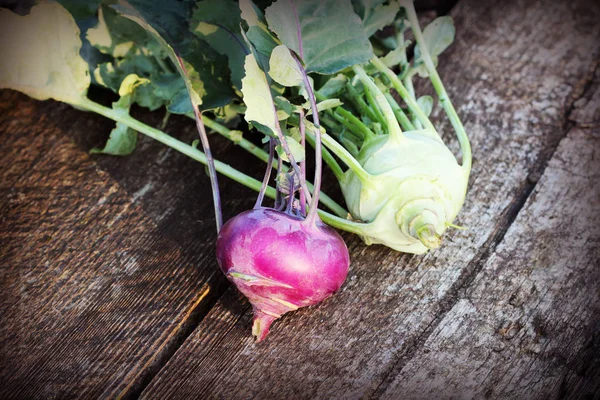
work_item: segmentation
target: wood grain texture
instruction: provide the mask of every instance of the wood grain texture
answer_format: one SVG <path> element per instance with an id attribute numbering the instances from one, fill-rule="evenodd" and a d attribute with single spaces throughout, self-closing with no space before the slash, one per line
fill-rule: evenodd
<path id="1" fill-rule="evenodd" d="M 194 250 L 198 255 L 192 261 L 176 241 L 160 232 L 156 225 L 121 187 L 70 140 L 64 132 L 70 121 L 64 107 L 52 102 L 37 102 L 17 93 L 4 91 L 1 98 L 0 135 L 2 139 L 2 157 L 0 161 L 0 272 L 0 398 L 79 398 L 112 397 L 134 393 L 147 377 L 147 373 L 181 340 L 179 336 L 194 319 L 189 316 L 211 305 L 208 300 L 214 292 L 221 293 L 211 242 L 197 242 Z M 79 118 L 86 118 L 87 114 L 79 113 Z"/>
<path id="2" fill-rule="evenodd" d="M 600 397 L 600 212 L 600 116 L 596 113 L 600 106 L 600 69 L 591 95 L 583 97 L 572 114 L 577 124 L 561 142 L 539 183 L 498 247 L 472 285 L 440 323 L 420 350 L 395 378 L 382 397 L 393 400 L 402 396 L 415 399 L 456 398 L 544 399 L 553 398 L 591 399 Z"/>
<path id="3" fill-rule="evenodd" d="M 351 272 L 342 290 L 320 306 L 287 315 L 275 323 L 268 340 L 257 345 L 250 339 L 250 312 L 231 308 L 220 302 L 141 395 L 145 398 L 181 398 L 191 396 L 205 398 L 359 398 L 381 396 L 418 352 L 438 325 L 460 300 L 460 295 L 477 277 L 524 203 L 559 142 L 565 136 L 569 111 L 590 81 L 600 53 L 599 42 L 598 7 L 586 1 L 511 1 L 503 2 L 464 0 L 452 11 L 457 27 L 457 41 L 440 61 L 442 77 L 471 137 L 475 156 L 473 173 L 466 204 L 456 223 L 470 227 L 468 231 L 455 231 L 447 234 L 443 248 L 425 256 L 402 255 L 378 246 L 366 247 L 356 239 L 346 235 L 352 257 Z M 449 124 L 441 124 L 445 137 L 451 137 Z"/>

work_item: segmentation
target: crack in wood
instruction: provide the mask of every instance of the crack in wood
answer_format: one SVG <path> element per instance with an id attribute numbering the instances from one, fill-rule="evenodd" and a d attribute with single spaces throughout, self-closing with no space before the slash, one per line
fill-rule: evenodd
<path id="1" fill-rule="evenodd" d="M 585 78 L 578 91 L 572 95 L 564 113 L 562 127 L 562 134 L 549 142 L 547 147 L 540 152 L 540 156 L 528 177 L 518 190 L 519 193 L 504 214 L 496 232 L 486 241 L 481 250 L 461 273 L 461 275 L 439 302 L 439 308 L 435 318 L 425 329 L 407 348 L 404 354 L 400 355 L 397 361 L 384 376 L 380 383 L 370 396 L 371 399 L 379 398 L 386 390 L 388 386 L 414 356 L 419 352 L 440 323 L 458 302 L 465 297 L 464 291 L 470 286 L 484 267 L 487 261 L 501 242 L 536 187 L 540 177 L 544 174 L 549 162 L 555 154 L 561 140 L 565 138 L 573 127 L 578 126 L 577 122 L 570 119 L 572 114 L 576 109 L 576 102 L 592 93 L 594 78 L 600 69 L 600 61 L 596 61 Z M 531 179 L 532 174 L 536 174 L 537 179 Z"/>

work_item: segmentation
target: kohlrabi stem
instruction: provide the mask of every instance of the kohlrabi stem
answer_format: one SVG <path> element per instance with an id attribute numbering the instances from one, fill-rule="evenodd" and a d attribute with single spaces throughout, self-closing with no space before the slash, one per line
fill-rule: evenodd
<path id="1" fill-rule="evenodd" d="M 389 92 L 389 88 L 384 84 L 380 78 L 374 78 L 377 85 L 382 91 L 385 97 L 393 111 L 397 119 L 401 125 L 404 130 L 413 130 L 415 129 L 413 124 L 393 97 Z"/>
<path id="2" fill-rule="evenodd" d="M 362 97 L 350 82 L 346 84 L 346 89 L 352 102 L 353 102 L 358 111 L 363 113 L 373 122 L 377 122 L 377 116 L 373 110 L 368 106 Z"/>
<path id="3" fill-rule="evenodd" d="M 322 155 L 323 159 L 335 175 L 336 179 L 341 180 L 344 174 L 343 170 L 333 156 L 326 148 L 322 148 Z M 306 132 L 306 138 L 310 145 L 314 148 L 315 144 L 315 137 L 310 132 Z M 321 203 L 323 201 L 325 194 L 321 191 Z"/>
<path id="4" fill-rule="evenodd" d="M 366 171 L 364 169 L 356 159 L 340 144 L 330 136 L 326 134 L 321 134 L 322 142 L 343 162 L 359 177 L 361 181 L 366 182 L 372 179 L 371 175 Z"/>
<path id="5" fill-rule="evenodd" d="M 317 212 L 322 176 L 322 144 L 320 124 L 317 105 L 314 93 L 310 81 L 302 63 L 299 58 L 295 58 L 298 67 L 302 74 L 304 87 L 308 96 L 312 113 L 313 125 L 315 128 L 315 164 L 314 187 L 314 193 L 312 201 L 310 199 L 309 210 L 306 219 L 308 223 L 312 224 L 316 223 L 318 216 Z M 301 127 L 305 126 L 301 120 Z"/>
<path id="6" fill-rule="evenodd" d="M 444 109 L 456 133 L 461 148 L 462 156 L 462 166 L 468 171 L 470 171 L 472 160 L 471 149 L 468 137 L 460 119 L 457 114 L 441 81 L 430 55 L 417 19 L 416 12 L 412 0 L 401 0 L 400 3 L 405 9 L 413 32 L 426 68 L 433 86 L 439 98 L 440 103 Z"/>
<path id="7" fill-rule="evenodd" d="M 360 128 L 342 116 L 337 113 L 332 114 L 336 121 L 340 122 L 344 126 L 346 131 L 348 132 L 360 143 L 364 142 L 365 135 L 360 129 Z"/>
<path id="8" fill-rule="evenodd" d="M 387 121 L 381 110 L 378 106 L 373 94 L 369 87 L 365 84 L 365 95 L 367 99 L 369 107 L 373 111 L 377 118 L 375 122 L 379 122 L 382 126 L 386 127 L 390 121 Z"/>
<path id="9" fill-rule="evenodd" d="M 220 124 L 215 121 L 203 116 L 203 119 L 206 126 L 230 140 L 265 162 L 268 162 L 269 154 L 245 138 L 237 138 L 232 135 L 230 130 L 226 127 Z M 323 192 L 320 193 L 320 202 L 321 202 L 338 215 L 344 215 L 348 212 Z M 333 171 L 337 179 L 341 179 L 343 172 L 340 166 L 330 153 L 325 149 L 323 149 L 323 159 Z M 308 137 L 310 145 L 314 147 L 314 136 L 312 141 L 310 134 Z M 313 191 L 313 186 L 311 182 L 307 181 L 307 185 L 309 190 Z M 276 170 L 278 165 L 273 164 L 272 168 Z"/>
<path id="10" fill-rule="evenodd" d="M 122 123 L 132 129 L 160 142 L 189 157 L 206 165 L 207 161 L 206 155 L 199 150 L 157 129 L 147 125 L 135 119 L 128 114 L 109 108 L 85 98 L 75 105 L 96 113 L 101 115 L 114 121 Z M 228 165 L 217 160 L 214 160 L 216 170 L 222 174 L 243 185 L 256 191 L 259 191 L 261 187 L 261 182 L 243 173 Z M 269 186 L 266 191 L 266 195 L 275 199 L 275 189 Z"/>
<path id="11" fill-rule="evenodd" d="M 330 128 L 326 130 L 332 133 L 330 134 L 340 141 L 344 135 L 346 139 L 352 141 L 356 145 L 364 143 L 364 134 L 360 130 L 360 129 L 350 122 L 351 121 L 346 120 L 341 116 L 332 112 L 330 115 L 335 119 L 333 120 L 339 122 L 342 126 L 331 124 L 331 119 L 326 115 L 322 116 L 322 122 Z"/>
<path id="12" fill-rule="evenodd" d="M 162 70 L 164 72 L 168 74 L 173 73 L 173 70 L 170 68 L 168 66 L 159 56 L 155 55 L 152 56 Z"/>
<path id="13" fill-rule="evenodd" d="M 261 207 L 264 197 L 265 192 L 268 186 L 268 183 L 270 179 L 274 156 L 274 139 L 269 137 L 269 156 L 265 173 L 262 183 L 254 208 L 256 209 Z"/>
<path id="14" fill-rule="evenodd" d="M 425 128 L 435 131 L 435 127 L 424 113 L 420 107 L 409 93 L 402 83 L 398 78 L 395 73 L 376 57 L 371 59 L 371 63 L 390 80 L 394 88 L 400 95 L 411 110 L 423 124 Z"/>
<path id="15" fill-rule="evenodd" d="M 396 117 L 404 130 L 407 131 L 416 130 L 413 124 L 405 113 L 403 109 L 401 108 L 393 97 L 389 92 L 384 93 L 384 94 L 389 103 L 393 110 Z"/>
<path id="16" fill-rule="evenodd" d="M 413 100 L 416 101 L 416 96 L 412 80 L 412 75 L 406 75 L 402 81 L 403 82 L 409 97 Z"/>
<path id="17" fill-rule="evenodd" d="M 184 61 L 178 54 L 176 57 L 184 79 L 192 105 L 195 116 L 197 129 L 207 162 L 212 191 L 217 234 L 219 232 L 223 224 L 219 185 L 214 161 L 202 117 L 199 107 L 199 98 L 192 87 Z"/>
<path id="18" fill-rule="evenodd" d="M 402 82 L 407 90 L 408 96 L 413 102 L 416 102 L 416 96 L 414 88 L 412 79 L 413 75 L 409 73 L 405 76 L 403 78 L 400 82 Z M 414 111 L 412 111 L 412 122 L 416 129 L 423 129 L 423 124 Z"/>
<path id="19" fill-rule="evenodd" d="M 282 194 L 280 190 L 276 190 L 276 195 L 274 208 L 278 210 L 282 209 L 283 205 L 283 199 Z M 282 158 L 278 155 L 277 166 L 276 185 L 280 184 L 279 183 L 279 179 L 281 172 L 283 168 L 283 162 Z"/>
<path id="20" fill-rule="evenodd" d="M 364 234 L 365 223 L 355 222 L 339 217 L 333 215 L 328 213 L 320 213 L 321 220 L 329 225 L 342 230 L 360 235 Z"/>
<path id="21" fill-rule="evenodd" d="M 365 87 L 371 91 L 375 95 L 375 99 L 387 122 L 388 132 L 391 139 L 399 142 L 404 139 L 400 127 L 390 106 L 381 91 L 374 82 L 358 64 L 351 67 Z"/>
<path id="22" fill-rule="evenodd" d="M 276 133 L 280 143 L 285 153 L 294 172 L 297 174 L 301 188 L 305 193 L 306 199 L 310 202 L 312 198 L 307 186 L 306 181 L 302 175 L 299 167 L 290 149 L 286 139 L 282 131 L 277 117 L 275 108 L 273 108 L 275 115 L 275 123 Z"/>
<path id="23" fill-rule="evenodd" d="M 159 130 L 143 123 L 135 119 L 129 115 L 112 109 L 85 98 L 74 105 L 96 113 L 117 122 L 122 123 L 132 129 L 160 142 L 189 157 L 206 165 L 207 161 L 205 154 L 190 145 L 186 144 Z M 253 178 L 218 160 L 214 160 L 216 170 L 220 173 L 237 182 L 245 186 L 258 192 L 262 186 L 261 182 Z M 334 201 L 324 193 L 320 194 L 320 202 L 326 206 L 338 216 L 343 217 L 347 215 L 348 211 Z M 265 195 L 275 200 L 276 196 L 276 190 L 272 187 L 267 187 Z"/>
<path id="24" fill-rule="evenodd" d="M 248 140 L 242 137 L 238 138 L 231 134 L 231 131 L 226 127 L 209 118 L 204 115 L 203 118 L 205 126 L 214 131 L 220 134 L 241 147 L 258 158 L 265 162 L 268 162 L 269 157 L 268 153 Z"/>
<path id="25" fill-rule="evenodd" d="M 372 139 L 376 134 L 368 128 L 362 121 L 346 110 L 341 107 L 335 108 L 335 113 L 339 114 L 343 118 L 357 128 L 362 136 L 364 140 Z"/>
<path id="26" fill-rule="evenodd" d="M 300 143 L 306 154 L 306 132 L 304 120 L 304 112 L 302 108 L 299 113 L 300 115 L 299 132 L 300 130 L 301 139 Z M 300 210 L 302 215 L 306 217 L 306 199 L 304 195 L 303 191 L 300 191 L 299 202 L 300 200 Z M 306 180 L 306 157 L 301 161 L 300 166 L 302 175 Z"/>

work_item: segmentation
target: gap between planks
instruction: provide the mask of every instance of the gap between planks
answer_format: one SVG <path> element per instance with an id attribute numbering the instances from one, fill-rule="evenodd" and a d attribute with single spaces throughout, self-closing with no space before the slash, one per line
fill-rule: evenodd
<path id="1" fill-rule="evenodd" d="M 141 394 L 152 381 L 156 377 L 187 339 L 199 326 L 218 301 L 226 295 L 228 287 L 232 286 L 226 282 L 218 293 L 211 296 L 208 302 L 201 303 L 205 296 L 201 295 L 199 300 L 192 307 L 179 325 L 170 332 L 156 353 L 135 375 L 127 376 L 125 380 L 130 380 L 125 389 L 118 393 L 112 393 L 110 397 L 115 397 L 121 399 L 126 399 L 139 398 Z M 418 9 L 420 19 L 430 22 L 433 13 L 435 18 L 439 16 L 448 15 L 460 0 L 448 0 L 445 5 L 443 1 L 432 5 L 429 9 Z M 432 331 L 436 327 L 430 326 Z M 448 310 L 453 307 L 451 305 Z"/>
<path id="2" fill-rule="evenodd" d="M 495 234 L 488 239 L 479 252 L 463 271 L 457 280 L 439 302 L 440 308 L 435 318 L 408 348 L 404 355 L 400 356 L 397 362 L 388 372 L 375 391 L 371 394 L 370 398 L 379 398 L 386 390 L 388 386 L 403 369 L 424 346 L 431 335 L 446 316 L 457 304 L 462 298 L 462 294 L 473 282 L 482 270 L 486 263 L 497 247 L 503 240 L 506 234 L 536 187 L 540 178 L 544 173 L 550 161 L 556 152 L 560 143 L 578 123 L 570 118 L 576 108 L 576 104 L 579 100 L 593 94 L 593 84 L 597 75 L 600 71 L 600 60 L 596 60 L 568 102 L 563 118 L 562 134 L 549 144 L 545 149 L 540 152 L 540 156 L 528 177 L 518 190 L 518 194 L 515 200 L 505 212 L 500 225 Z"/>

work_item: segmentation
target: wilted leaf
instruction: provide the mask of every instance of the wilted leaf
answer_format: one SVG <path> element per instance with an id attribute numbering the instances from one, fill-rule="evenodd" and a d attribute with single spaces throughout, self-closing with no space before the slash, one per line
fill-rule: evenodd
<path id="1" fill-rule="evenodd" d="M 247 122 L 255 122 L 271 130 L 271 135 L 276 134 L 276 113 L 274 109 L 273 101 L 268 82 L 265 74 L 259 67 L 253 54 L 248 54 L 245 59 L 245 76 L 242 82 L 242 86 L 243 100 L 247 107 L 244 117 Z"/>
<path id="2" fill-rule="evenodd" d="M 30 15 L 20 16 L 6 9 L 0 10 L 0 88 L 9 88 L 20 91 L 38 100 L 44 100 L 50 98 L 76 105 L 85 96 L 90 83 L 88 64 L 80 57 L 81 42 L 77 25 L 67 10 L 57 3 L 43 3 L 32 7 Z"/>
<path id="3" fill-rule="evenodd" d="M 303 83 L 303 75 L 296 62 L 289 50 L 285 45 L 279 45 L 272 51 L 269 63 L 269 74 L 275 81 L 284 86 L 290 87 L 299 86 Z"/>

